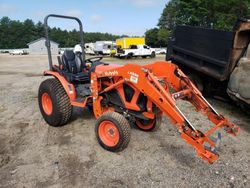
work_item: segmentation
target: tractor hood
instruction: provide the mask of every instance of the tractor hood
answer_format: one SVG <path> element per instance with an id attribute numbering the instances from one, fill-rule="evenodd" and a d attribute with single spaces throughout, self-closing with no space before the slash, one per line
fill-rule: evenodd
<path id="1" fill-rule="evenodd" d="M 116 68 L 121 66 L 122 65 L 112 64 L 101 64 L 103 65 L 98 65 L 95 70 L 96 73 L 99 74 L 104 72 L 109 71 Z"/>

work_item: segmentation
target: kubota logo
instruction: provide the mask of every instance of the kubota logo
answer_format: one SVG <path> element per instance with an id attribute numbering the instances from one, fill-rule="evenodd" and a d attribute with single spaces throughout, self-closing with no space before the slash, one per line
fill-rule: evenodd
<path id="1" fill-rule="evenodd" d="M 113 76 L 118 75 L 118 71 L 114 70 L 115 71 L 107 71 L 104 73 L 106 77 L 107 76 Z"/>

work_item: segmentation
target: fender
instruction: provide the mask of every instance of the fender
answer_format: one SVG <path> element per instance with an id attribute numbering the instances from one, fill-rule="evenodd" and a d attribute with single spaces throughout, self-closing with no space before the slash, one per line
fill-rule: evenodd
<path id="1" fill-rule="evenodd" d="M 44 75 L 47 76 L 51 75 L 58 79 L 62 85 L 64 89 L 69 97 L 71 102 L 75 100 L 76 96 L 76 93 L 74 85 L 69 83 L 64 77 L 57 72 L 51 71 L 44 71 Z"/>

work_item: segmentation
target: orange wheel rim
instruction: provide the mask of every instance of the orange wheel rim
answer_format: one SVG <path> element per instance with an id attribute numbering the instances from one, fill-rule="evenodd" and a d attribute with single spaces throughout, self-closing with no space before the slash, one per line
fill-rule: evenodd
<path id="1" fill-rule="evenodd" d="M 51 115 L 53 110 L 53 107 L 51 98 L 48 93 L 43 93 L 42 98 L 42 106 L 44 111 L 47 115 Z"/>
<path id="2" fill-rule="evenodd" d="M 140 120 L 136 120 L 136 124 L 140 129 L 144 130 L 148 130 L 152 128 L 153 128 L 153 127 L 155 123 L 155 119 L 152 120 L 148 123 L 147 124 L 143 124 Z"/>
<path id="3" fill-rule="evenodd" d="M 109 147 L 113 147 L 117 145 L 119 141 L 119 137 L 120 138 L 118 129 L 114 123 L 110 121 L 106 120 L 107 121 L 102 121 L 100 125 L 99 126 L 98 133 L 100 138 L 103 143 Z"/>

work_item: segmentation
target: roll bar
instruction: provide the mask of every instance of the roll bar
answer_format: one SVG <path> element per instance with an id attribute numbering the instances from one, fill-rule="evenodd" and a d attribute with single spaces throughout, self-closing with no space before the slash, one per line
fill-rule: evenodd
<path id="1" fill-rule="evenodd" d="M 63 15 L 49 14 L 44 19 L 45 38 L 46 39 L 45 44 L 47 48 L 48 56 L 49 66 L 50 70 L 53 70 L 53 65 L 51 52 L 51 48 L 48 29 L 49 29 L 48 24 L 48 19 L 51 17 L 67 19 L 71 19 L 77 21 L 79 25 L 80 35 L 80 45 L 82 49 L 82 58 L 84 62 L 85 60 L 84 44 L 83 37 L 83 29 L 81 20 L 75 17 L 67 16 Z"/>

